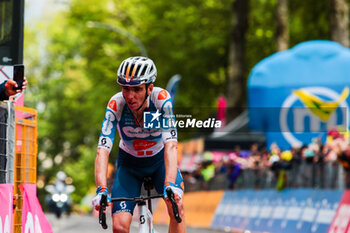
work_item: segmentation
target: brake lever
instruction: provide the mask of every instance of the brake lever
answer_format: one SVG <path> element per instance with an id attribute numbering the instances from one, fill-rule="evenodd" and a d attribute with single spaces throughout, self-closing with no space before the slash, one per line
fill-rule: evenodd
<path id="1" fill-rule="evenodd" d="M 106 195 L 105 193 L 101 195 L 100 205 L 99 214 L 99 222 L 101 225 L 103 229 L 107 229 L 108 227 L 106 223 L 106 213 L 105 213 L 107 205 L 107 193 Z"/>
<path id="2" fill-rule="evenodd" d="M 174 194 L 170 187 L 169 186 L 166 190 L 167 195 L 172 205 L 173 211 L 174 216 L 177 222 L 180 223 L 182 222 L 182 220 L 180 216 L 179 215 L 178 207 L 176 203 L 174 198 Z"/>

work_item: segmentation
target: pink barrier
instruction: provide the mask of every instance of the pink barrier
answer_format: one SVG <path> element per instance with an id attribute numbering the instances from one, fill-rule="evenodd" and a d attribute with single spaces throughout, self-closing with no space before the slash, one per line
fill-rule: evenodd
<path id="1" fill-rule="evenodd" d="M 16 96 L 16 101 L 15 99 L 14 104 L 21 106 L 24 106 L 24 92 L 20 92 L 22 93 L 18 94 L 18 96 Z"/>
<path id="2" fill-rule="evenodd" d="M 0 184 L 0 201 L 1 205 L 0 212 L 0 232 L 7 233 L 12 233 L 13 231 L 13 226 L 12 228 L 13 222 L 13 185 L 11 184 Z"/>
<path id="3" fill-rule="evenodd" d="M 22 221 L 22 233 L 54 233 L 49 222 L 43 212 L 40 204 L 37 198 L 36 193 L 36 184 L 22 184 L 23 192 L 23 198 Z"/>
<path id="4" fill-rule="evenodd" d="M 328 231 L 328 233 L 350 233 L 350 190 L 346 190 L 344 193 L 337 210 L 337 212 Z"/>

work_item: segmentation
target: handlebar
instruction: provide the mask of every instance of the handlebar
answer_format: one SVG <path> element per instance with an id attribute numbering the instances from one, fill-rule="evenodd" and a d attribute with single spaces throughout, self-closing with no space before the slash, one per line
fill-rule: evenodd
<path id="1" fill-rule="evenodd" d="M 107 200 L 107 196 L 106 194 L 102 194 L 100 203 L 99 216 L 99 225 L 100 223 L 103 229 L 107 229 L 108 227 L 106 223 L 106 214 Z M 157 194 L 159 195 L 147 196 L 143 196 L 131 198 L 122 197 L 118 198 L 112 198 L 111 200 L 112 202 L 123 201 L 133 201 L 137 202 L 137 203 L 156 198 L 161 198 L 165 197 L 161 194 Z M 174 194 L 171 188 L 167 188 L 166 191 L 168 197 L 172 205 L 174 216 L 177 222 L 180 223 L 182 220 L 180 216 L 179 215 L 177 203 L 176 203 L 174 198 Z"/>
<path id="2" fill-rule="evenodd" d="M 102 194 L 100 202 L 99 217 L 99 225 L 100 223 L 103 229 L 107 229 L 108 227 L 106 223 L 106 214 L 107 200 L 107 196 L 106 194 Z M 138 203 L 141 202 L 152 199 L 157 198 L 161 198 L 165 197 L 161 194 L 157 194 L 159 195 L 149 196 L 143 196 L 132 198 L 121 197 L 119 198 L 112 198 L 111 200 L 112 202 L 123 201 L 134 201 Z"/>
<path id="3" fill-rule="evenodd" d="M 105 213 L 107 205 L 107 194 L 103 193 L 105 194 L 102 194 L 100 202 L 99 217 L 99 222 L 101 225 L 103 229 L 107 229 L 108 227 L 106 223 L 106 213 Z"/>
<path id="4" fill-rule="evenodd" d="M 158 198 L 162 198 L 165 197 L 161 194 L 157 194 L 159 195 L 147 196 L 143 196 L 131 198 L 122 197 L 116 198 L 112 198 L 111 200 L 112 202 L 123 201 L 130 201 L 141 202 L 152 199 Z"/>

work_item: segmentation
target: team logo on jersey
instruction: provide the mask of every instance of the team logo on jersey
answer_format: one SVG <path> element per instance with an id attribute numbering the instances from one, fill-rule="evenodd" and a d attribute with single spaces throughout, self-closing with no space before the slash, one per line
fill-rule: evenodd
<path id="1" fill-rule="evenodd" d="M 105 115 L 105 120 L 103 122 L 102 129 L 102 133 L 105 135 L 110 135 L 112 133 L 113 125 L 114 120 L 115 122 L 115 117 L 113 113 L 111 111 L 107 111 Z"/>
<path id="2" fill-rule="evenodd" d="M 117 111 L 117 105 L 115 100 L 111 100 L 108 105 L 109 108 L 115 111 Z"/>
<path id="3" fill-rule="evenodd" d="M 153 137 L 157 137 L 161 135 L 161 131 L 158 129 L 147 129 L 147 130 L 143 128 L 137 127 L 136 128 L 129 126 L 125 126 L 127 127 L 123 127 L 122 130 L 125 135 L 130 138 L 136 138 L 134 137 L 141 138 L 146 138 L 151 136 Z"/>
<path id="4" fill-rule="evenodd" d="M 143 126 L 145 127 L 143 128 L 149 128 L 147 129 L 154 128 L 161 128 L 161 122 L 160 118 L 161 114 L 158 110 L 155 112 L 144 112 L 144 117 L 143 115 L 144 122 Z"/>
<path id="5" fill-rule="evenodd" d="M 167 91 L 165 90 L 163 90 L 159 92 L 158 96 L 158 100 L 165 100 L 167 97 Z"/>
<path id="6" fill-rule="evenodd" d="M 104 136 L 100 137 L 99 143 L 98 146 L 101 147 L 105 148 L 105 149 L 109 150 L 111 149 L 113 144 L 110 138 L 106 137 L 102 137 Z"/>
<path id="7" fill-rule="evenodd" d="M 107 144 L 107 139 L 106 138 L 102 138 L 101 141 L 101 145 L 103 145 L 103 146 Z"/>
<path id="8" fill-rule="evenodd" d="M 156 144 L 158 143 L 154 141 L 143 140 L 141 139 L 135 139 L 133 142 L 133 148 L 138 151 L 139 150 L 144 150 L 152 147 Z"/>

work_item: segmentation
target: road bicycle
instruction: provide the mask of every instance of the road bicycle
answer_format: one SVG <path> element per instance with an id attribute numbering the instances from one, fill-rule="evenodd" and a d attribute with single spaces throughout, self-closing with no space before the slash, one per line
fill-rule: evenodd
<path id="1" fill-rule="evenodd" d="M 139 233 L 154 233 L 153 223 L 152 208 L 152 204 L 151 200 L 158 198 L 164 198 L 163 194 L 151 195 L 151 189 L 153 189 L 153 185 L 150 177 L 146 177 L 143 182 L 144 187 L 147 193 L 147 196 L 143 196 L 131 198 L 119 197 L 121 198 L 112 198 L 111 200 L 112 202 L 125 201 L 135 201 L 139 209 Z M 99 222 L 104 230 L 108 228 L 106 222 L 106 214 L 105 214 L 107 206 L 107 195 L 103 194 L 101 197 L 99 215 Z M 172 205 L 174 217 L 179 224 L 182 220 L 180 216 L 179 217 L 178 207 L 176 203 L 174 198 L 174 194 L 170 187 L 165 190 L 169 199 Z M 147 200 L 147 205 L 145 204 Z"/>

